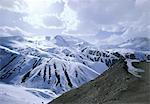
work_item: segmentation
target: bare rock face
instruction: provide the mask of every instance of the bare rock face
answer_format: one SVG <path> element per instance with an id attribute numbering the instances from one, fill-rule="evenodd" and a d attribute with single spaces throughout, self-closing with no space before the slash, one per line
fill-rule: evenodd
<path id="1" fill-rule="evenodd" d="M 120 61 L 114 65 L 108 70 L 104 72 L 104 73 L 94 80 L 87 83 L 76 89 L 70 91 L 57 98 L 48 104 L 150 104 L 150 63 L 148 62 L 140 62 L 132 63 L 135 67 L 143 69 L 145 71 L 144 73 L 140 73 L 142 77 L 141 78 L 137 77 L 136 77 L 128 72 L 127 69 L 127 63 L 123 61 Z"/>

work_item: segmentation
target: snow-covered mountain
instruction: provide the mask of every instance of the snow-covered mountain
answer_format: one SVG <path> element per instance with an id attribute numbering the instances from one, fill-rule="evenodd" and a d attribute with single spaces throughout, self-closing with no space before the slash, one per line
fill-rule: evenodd
<path id="1" fill-rule="evenodd" d="M 86 47 L 88 43 L 84 42 L 81 42 L 81 40 L 71 40 L 68 36 L 66 39 L 62 39 L 65 37 L 57 36 L 53 39 L 53 42 L 55 38 L 55 42 L 53 43 L 44 40 L 40 41 L 34 41 L 32 42 L 26 39 L 23 39 L 18 37 L 11 40 L 12 38 L 6 38 L 3 37 L 1 42 L 5 43 L 3 41 L 3 40 L 7 41 L 7 39 L 9 39 L 10 43 L 4 46 L 4 45 L 0 47 L 1 55 L 1 67 L 0 79 L 5 82 L 10 83 L 20 84 L 24 86 L 36 88 L 48 88 L 57 93 L 57 94 L 65 92 L 71 89 L 71 88 L 75 88 L 95 78 L 114 63 L 118 58 L 115 56 L 107 52 L 103 51 L 96 51 L 93 46 L 93 50 L 92 51 L 92 47 Z M 49 43 L 51 44 L 49 47 L 45 48 Z M 34 47 L 37 43 L 38 47 Z M 61 42 L 62 46 L 59 46 Z M 83 47 L 84 43 L 85 45 L 83 49 Z M 23 44 L 22 48 L 21 44 Z M 68 44 L 70 45 L 65 45 Z"/>
<path id="2" fill-rule="evenodd" d="M 114 45 L 110 45 L 104 44 L 106 45 L 100 45 L 100 48 L 107 49 L 116 49 L 114 48 L 123 49 L 130 49 L 131 51 L 131 49 L 135 51 L 150 51 L 150 44 L 149 46 L 150 42 L 150 38 L 146 37 L 139 37 L 131 39 L 130 39 L 126 41 L 122 40 L 122 43 L 121 43 Z"/>
<path id="3" fill-rule="evenodd" d="M 91 44 L 83 40 L 70 36 L 63 36 L 59 35 L 53 38 L 49 37 L 24 37 L 18 36 L 0 37 L 0 81 L 7 83 L 12 84 L 20 85 L 28 88 L 49 89 L 56 94 L 59 95 L 71 89 L 76 88 L 85 83 L 89 81 L 94 79 L 114 64 L 121 59 L 127 61 L 128 69 L 129 72 L 138 77 L 141 76 L 137 74 L 143 70 L 137 69 L 131 65 L 132 61 L 146 61 L 150 60 L 149 51 L 139 51 L 132 49 L 125 48 L 120 45 L 118 47 L 111 49 L 106 49 L 98 48 Z"/>

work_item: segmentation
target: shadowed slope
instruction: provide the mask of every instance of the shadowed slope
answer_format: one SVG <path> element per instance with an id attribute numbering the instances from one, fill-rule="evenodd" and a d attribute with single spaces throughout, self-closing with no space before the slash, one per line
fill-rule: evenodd
<path id="1" fill-rule="evenodd" d="M 90 83 L 85 84 L 78 88 L 70 91 L 66 93 L 49 103 L 50 104 L 149 104 L 150 100 L 149 101 L 150 95 L 150 70 L 149 72 L 150 67 L 150 63 L 146 62 L 134 63 L 132 64 L 136 67 L 141 68 L 145 70 L 145 72 L 141 74 L 142 76 L 142 78 L 138 78 L 127 72 L 126 68 L 126 63 L 121 61 L 117 63 L 108 70 L 104 72 L 104 73 L 94 80 L 89 82 Z"/>

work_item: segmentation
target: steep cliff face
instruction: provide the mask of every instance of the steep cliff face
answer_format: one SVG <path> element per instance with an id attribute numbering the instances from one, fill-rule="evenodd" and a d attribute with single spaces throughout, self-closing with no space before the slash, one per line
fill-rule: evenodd
<path id="1" fill-rule="evenodd" d="M 127 67 L 126 62 L 121 61 L 117 63 L 108 70 L 104 72 L 104 73 L 94 80 L 89 82 L 90 83 L 85 84 L 78 88 L 65 93 L 61 96 L 49 103 L 50 104 L 149 104 L 150 100 L 150 69 L 150 63 L 146 62 L 140 62 L 132 63 L 134 66 L 142 69 L 146 72 L 142 73 L 140 73 L 142 77 L 140 78 L 136 77 L 129 73 L 128 72 L 126 69 Z"/>

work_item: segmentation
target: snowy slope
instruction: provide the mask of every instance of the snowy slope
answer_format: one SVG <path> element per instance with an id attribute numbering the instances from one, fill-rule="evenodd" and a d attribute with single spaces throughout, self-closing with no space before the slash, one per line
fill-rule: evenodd
<path id="1" fill-rule="evenodd" d="M 43 103 L 41 102 L 46 103 L 59 96 L 56 95 L 56 94 L 49 90 L 41 89 L 27 88 L 19 86 L 10 85 L 2 83 L 0 83 L 0 104 L 41 104 Z"/>
<path id="2" fill-rule="evenodd" d="M 0 77 L 1 81 L 7 82 L 8 83 L 12 83 L 21 84 L 28 87 L 43 88 L 49 88 L 55 91 L 60 93 L 61 92 L 66 91 L 74 87 L 76 87 L 94 78 L 99 75 L 97 72 L 86 66 L 80 63 L 76 62 L 70 62 L 56 58 L 42 58 L 36 57 L 26 56 L 19 54 L 13 53 L 9 51 L 8 52 L 4 49 L 1 49 L 1 59 L 6 61 L 2 61 L 1 64 Z"/>
<path id="3" fill-rule="evenodd" d="M 134 49 L 123 48 L 119 47 L 119 46 L 113 49 L 106 49 L 98 48 L 92 45 L 87 42 L 80 39 L 68 36 L 61 36 L 59 35 L 53 38 L 47 37 L 24 37 L 18 36 L 0 37 L 0 81 L 7 83 L 20 85 L 28 88 L 49 89 L 58 95 L 70 90 L 71 89 L 76 88 L 85 83 L 89 81 L 94 79 L 101 74 L 110 67 L 115 64 L 118 60 L 122 59 L 126 61 L 128 66 L 128 71 L 139 78 L 138 72 L 142 70 L 134 68 L 130 63 L 133 61 L 146 61 L 150 60 L 150 55 L 149 51 L 138 51 Z"/>
<path id="4" fill-rule="evenodd" d="M 48 65 L 51 65 L 50 69 L 54 70 L 53 66 L 57 63 L 56 67 L 59 67 L 61 70 L 64 69 L 64 64 L 67 68 L 66 69 L 70 70 L 69 67 L 72 67 L 75 62 L 77 66 L 85 67 L 82 69 L 85 69 L 95 71 L 99 73 L 100 74 L 114 64 L 118 59 L 123 58 L 131 59 L 146 60 L 150 57 L 147 54 L 142 51 L 136 51 L 132 49 L 121 48 L 117 48 L 105 50 L 97 48 L 90 44 L 80 39 L 68 36 L 62 36 L 58 35 L 52 39 L 51 38 L 47 39 L 47 37 L 22 37 L 18 36 L 6 37 L 0 37 L 1 51 L 1 60 L 7 60 L 1 62 L 2 66 L 1 64 L 2 69 L 0 69 L 5 71 L 11 69 L 8 67 L 14 67 L 13 72 L 16 70 L 25 70 L 20 74 L 22 75 L 26 73 L 30 70 L 30 71 L 35 70 L 42 69 L 43 73 L 44 73 L 43 69 L 47 70 Z M 17 53 L 14 54 L 10 53 L 13 51 Z M 5 76 L 3 72 L 1 76 L 1 77 Z M 13 61 L 10 64 L 9 63 L 9 61 Z M 6 63 L 10 65 L 8 65 L 7 67 Z M 36 68 L 38 65 L 38 69 Z M 5 50 L 10 50 L 8 51 Z"/>

